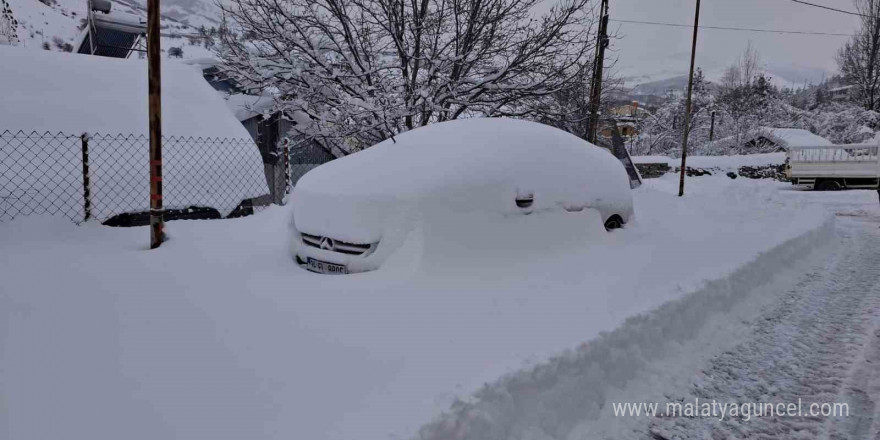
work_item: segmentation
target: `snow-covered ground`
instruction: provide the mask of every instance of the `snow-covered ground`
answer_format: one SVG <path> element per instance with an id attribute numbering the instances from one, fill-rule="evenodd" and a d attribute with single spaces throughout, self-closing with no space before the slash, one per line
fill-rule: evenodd
<path id="1" fill-rule="evenodd" d="M 715 334 L 711 359 L 706 360 L 696 356 L 681 356 L 673 366 L 665 365 L 669 379 L 649 391 L 637 391 L 640 400 L 691 401 L 695 398 L 725 402 L 801 402 L 805 411 L 813 404 L 844 403 L 849 406 L 845 416 L 815 417 L 756 417 L 749 420 L 731 417 L 723 421 L 712 418 L 649 418 L 623 420 L 611 431 L 599 436 L 594 432 L 584 437 L 624 438 L 620 428 L 623 423 L 648 424 L 648 431 L 661 438 L 803 438 L 876 439 L 880 431 L 880 371 L 876 365 L 880 358 L 880 235 L 879 219 L 876 211 L 871 215 L 850 213 L 839 217 L 831 242 L 819 243 L 771 288 L 765 288 L 747 297 L 751 305 L 764 304 L 764 308 L 736 309 L 740 323 L 730 322 L 723 334 Z M 584 432 L 602 423 L 583 423 Z M 648 396 L 662 388 L 666 396 Z M 682 365 L 700 365 L 698 372 Z M 708 339 L 711 331 L 700 335 Z M 640 434 L 629 438 L 646 438 Z M 653 372 L 662 374 L 659 367 Z"/>
<path id="2" fill-rule="evenodd" d="M 732 416 L 720 422 L 717 417 L 616 417 L 610 407 L 578 421 L 570 438 L 659 439 L 716 438 L 833 438 L 862 439 L 875 438 L 880 426 L 880 384 L 875 363 L 880 359 L 880 273 L 877 269 L 880 216 L 876 191 L 824 193 L 789 191 L 786 196 L 813 201 L 836 213 L 832 226 L 815 231 L 811 239 L 766 255 L 786 261 L 777 263 L 764 260 L 775 275 L 755 288 L 742 289 L 736 301 L 724 301 L 724 293 L 707 291 L 704 297 L 721 301 L 705 313 L 702 324 L 693 326 L 693 338 L 681 344 L 667 344 L 668 349 L 639 371 L 624 385 L 609 389 L 609 402 L 693 402 L 696 397 L 701 401 L 790 403 L 802 399 L 804 411 L 812 402 L 849 404 L 849 417 L 752 417 L 749 421 Z M 736 285 L 761 272 L 757 267 L 743 271 Z M 668 305 L 667 311 L 694 309 L 688 301 Z M 644 329 L 623 326 L 618 332 L 638 333 Z M 663 310 L 650 314 L 647 320 L 664 318 Z"/>
<path id="3" fill-rule="evenodd" d="M 363 439 L 410 438 L 421 430 L 424 437 L 529 438 L 563 437 L 567 431 L 597 432 L 583 420 L 594 420 L 623 383 L 637 379 L 656 350 L 671 350 L 693 338 L 701 316 L 740 302 L 741 290 L 758 287 L 797 260 L 804 251 L 830 240 L 833 225 L 828 207 L 841 200 L 851 213 L 875 211 L 875 192 L 822 194 L 794 191 L 787 184 L 716 176 L 688 179 L 688 197 L 678 198 L 676 175 L 648 181 L 634 193 L 637 221 L 609 235 L 583 213 L 536 213 L 502 225 L 450 216 L 421 223 L 405 247 L 376 272 L 334 278 L 308 273 L 292 264 L 288 239 L 289 207 L 272 208 L 252 217 L 221 221 L 182 221 L 168 224 L 170 240 L 156 251 L 147 251 L 147 228 L 117 229 L 88 224 L 78 227 L 52 218 L 23 218 L 0 225 L 0 421 L 2 439 L 37 438 L 256 438 Z M 565 394 L 567 376 L 577 378 L 585 393 Z M 515 400 L 542 390 L 552 393 L 537 400 Z M 586 362 L 559 362 L 582 353 Z M 565 376 L 566 365 L 584 373 Z"/>

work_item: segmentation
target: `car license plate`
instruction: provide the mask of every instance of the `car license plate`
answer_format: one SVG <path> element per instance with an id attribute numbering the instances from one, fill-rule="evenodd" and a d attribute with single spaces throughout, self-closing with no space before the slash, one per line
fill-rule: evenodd
<path id="1" fill-rule="evenodd" d="M 348 274 L 347 266 L 336 264 L 330 263 L 314 259 L 315 258 L 307 258 L 307 268 L 311 271 L 324 274 Z"/>

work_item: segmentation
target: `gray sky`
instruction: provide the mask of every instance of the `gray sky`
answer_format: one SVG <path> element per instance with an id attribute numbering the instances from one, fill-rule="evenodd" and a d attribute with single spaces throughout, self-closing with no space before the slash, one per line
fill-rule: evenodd
<path id="1" fill-rule="evenodd" d="M 697 52 L 697 65 L 708 71 L 719 70 L 730 63 L 744 48 L 750 39 L 757 48 L 769 70 L 794 82 L 804 81 L 796 76 L 821 77 L 821 71 L 836 72 L 834 55 L 847 37 L 803 35 L 786 35 L 701 29 Z M 788 0 L 702 0 L 700 25 L 842 33 L 853 33 L 858 26 L 858 17 L 802 5 Z M 611 22 L 611 30 L 617 30 L 622 39 L 612 42 L 612 47 L 619 58 L 618 69 L 622 76 L 644 75 L 662 76 L 668 73 L 686 73 L 688 68 L 692 30 L 687 28 L 676 28 Z M 695 0 L 610 0 L 611 18 L 689 24 L 693 23 Z M 855 10 L 850 0 L 811 0 L 811 2 L 848 10 Z"/>

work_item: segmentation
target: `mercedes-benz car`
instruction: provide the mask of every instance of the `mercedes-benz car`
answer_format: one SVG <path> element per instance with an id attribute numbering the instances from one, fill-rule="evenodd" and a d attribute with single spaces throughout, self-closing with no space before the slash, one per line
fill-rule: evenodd
<path id="1" fill-rule="evenodd" d="M 499 216 L 497 221 L 547 211 L 580 212 L 586 209 L 597 210 L 603 226 L 609 231 L 622 227 L 633 218 L 634 213 L 629 178 L 622 163 L 609 152 L 564 131 L 538 123 L 502 118 L 478 118 L 438 123 L 406 132 L 366 149 L 315 168 L 301 178 L 292 192 L 293 219 L 291 223 L 293 231 L 292 252 L 297 263 L 310 271 L 327 274 L 345 274 L 378 269 L 388 257 L 401 247 L 412 229 L 428 216 L 433 218 L 446 212 Z"/>

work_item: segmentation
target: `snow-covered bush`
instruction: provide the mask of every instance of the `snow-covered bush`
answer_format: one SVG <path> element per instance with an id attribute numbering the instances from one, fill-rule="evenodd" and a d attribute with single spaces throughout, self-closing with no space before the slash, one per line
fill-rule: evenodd
<path id="1" fill-rule="evenodd" d="M 801 109 L 789 104 L 785 94 L 775 89 L 763 76 L 759 76 L 750 86 L 730 89 L 703 87 L 701 75 L 695 77 L 694 104 L 689 142 L 689 153 L 706 155 L 755 154 L 773 152 L 778 147 L 767 144 L 748 142 L 761 134 L 767 127 L 804 129 L 837 144 L 866 142 L 874 138 L 875 132 L 880 126 L 880 113 L 868 110 L 851 103 L 827 102 L 810 110 Z M 670 97 L 669 101 L 658 109 L 655 113 L 641 122 L 640 133 L 633 143 L 631 154 L 639 155 L 665 154 L 678 156 L 682 142 L 683 121 L 685 110 L 684 97 Z M 709 141 L 710 110 L 716 111 L 713 143 Z"/>
<path id="2" fill-rule="evenodd" d="M 865 110 L 863 107 L 851 104 L 829 103 L 814 110 L 811 115 L 812 123 L 815 133 L 837 144 L 862 143 L 874 138 L 875 132 L 880 124 L 880 113 L 872 110 Z"/>

